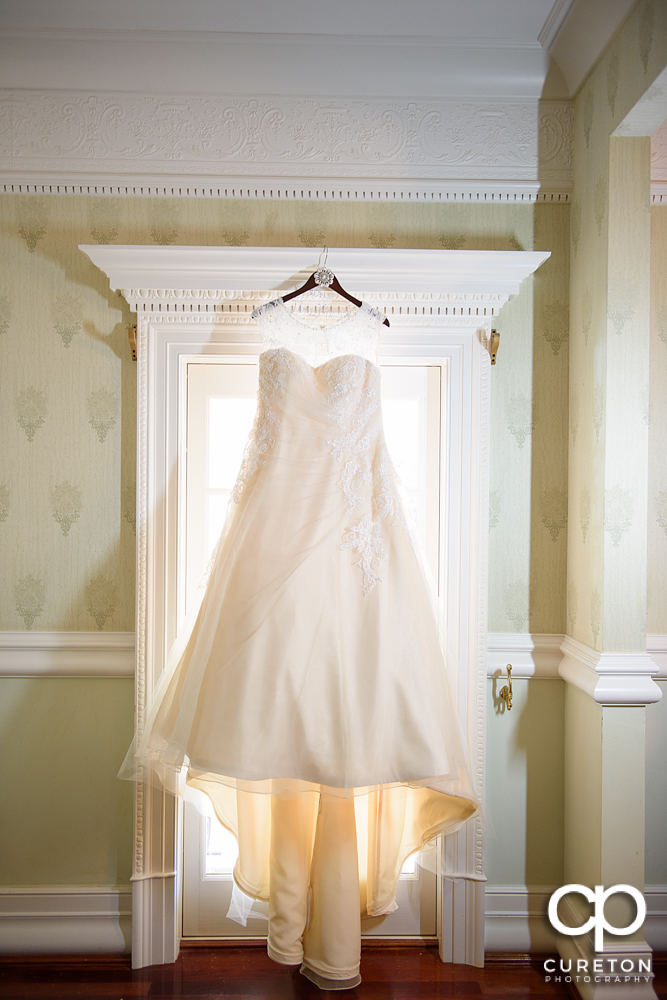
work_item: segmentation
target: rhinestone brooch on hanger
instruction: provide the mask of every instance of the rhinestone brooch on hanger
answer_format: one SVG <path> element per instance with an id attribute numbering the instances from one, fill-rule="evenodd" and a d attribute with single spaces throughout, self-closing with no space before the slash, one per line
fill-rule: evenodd
<path id="1" fill-rule="evenodd" d="M 325 267 L 320 267 L 314 274 L 314 279 L 317 285 L 327 287 L 331 285 L 335 277 L 334 273 L 329 269 Z"/>

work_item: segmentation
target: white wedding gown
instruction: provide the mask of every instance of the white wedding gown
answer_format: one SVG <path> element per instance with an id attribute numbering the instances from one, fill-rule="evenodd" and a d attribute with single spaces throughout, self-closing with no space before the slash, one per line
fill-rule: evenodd
<path id="1" fill-rule="evenodd" d="M 293 816 L 283 813 L 281 839 L 290 842 L 290 823 L 309 827 L 302 850 L 310 854 L 322 793 L 329 803 L 349 799 L 355 818 L 363 914 L 378 915 L 394 910 L 395 885 L 406 857 L 440 833 L 454 831 L 477 811 L 428 587 L 403 510 L 382 427 L 377 346 L 383 315 L 366 304 L 334 323 L 319 328 L 299 320 L 279 298 L 253 313 L 262 331 L 257 414 L 200 605 L 176 643 L 148 710 L 145 728 L 137 738 L 136 763 L 154 769 L 187 767 L 187 783 L 207 793 L 221 822 L 238 838 L 240 851 L 234 877 L 241 890 L 258 899 L 269 899 L 278 826 L 275 800 L 293 803 Z M 353 962 L 312 962 L 319 975 L 345 980 Z M 275 946 L 272 958 L 300 960 L 293 948 Z M 308 820 L 294 818 L 304 803 L 316 803 Z"/>

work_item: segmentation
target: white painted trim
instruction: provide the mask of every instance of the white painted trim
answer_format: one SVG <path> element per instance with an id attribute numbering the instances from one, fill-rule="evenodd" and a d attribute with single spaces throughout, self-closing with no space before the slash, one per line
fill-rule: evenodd
<path id="1" fill-rule="evenodd" d="M 47 887 L 0 887 L 0 954 L 127 954 L 129 950 L 132 899 L 130 886 L 51 886 Z M 542 953 L 556 951 L 556 939 L 546 919 L 548 899 L 557 886 L 491 886 L 487 884 L 485 912 L 485 952 Z M 646 941 L 656 952 L 667 952 L 667 885 L 651 885 L 644 888 L 648 913 L 645 927 Z M 141 891 L 154 893 L 155 886 L 147 886 Z"/>
<path id="2" fill-rule="evenodd" d="M 538 35 L 538 41 L 546 51 L 549 51 L 552 45 L 555 41 L 560 31 L 575 0 L 555 0 L 552 8 Z"/>
<path id="3" fill-rule="evenodd" d="M 486 884 L 485 923 L 485 953 L 527 953 L 540 954 L 557 952 L 558 937 L 548 922 L 547 911 L 549 897 L 559 886 L 516 885 L 497 886 Z M 647 885 L 644 890 L 647 907 L 647 917 L 644 928 L 647 943 L 656 952 L 667 952 L 667 885 Z"/>
<path id="4" fill-rule="evenodd" d="M 542 679 L 559 679 L 558 669 L 562 656 L 560 648 L 564 638 L 564 634 L 489 633 L 487 637 L 487 677 L 501 677 L 506 675 L 506 665 L 512 663 L 512 680 L 535 678 Z"/>
<path id="5" fill-rule="evenodd" d="M 135 634 L 131 632 L 16 632 L 0 631 L 0 677 L 50 676 L 55 677 L 134 677 L 135 657 Z M 486 673 L 489 678 L 504 676 L 507 663 L 512 663 L 512 679 L 563 679 L 558 669 L 562 659 L 561 647 L 565 638 L 564 634 L 488 633 L 487 640 Z M 646 635 L 647 653 L 658 672 L 653 673 L 654 680 L 667 680 L 667 635 Z"/>
<path id="6" fill-rule="evenodd" d="M 651 195 L 651 203 L 654 205 L 667 205 L 667 180 L 661 180 L 657 181 L 651 181 L 650 189 Z"/>
<path id="7" fill-rule="evenodd" d="M 135 637 L 133 632 L 56 632 L 4 631 L 0 634 L 0 677 L 134 677 L 135 653 Z"/>
<path id="8" fill-rule="evenodd" d="M 566 634 L 560 647 L 563 655 L 558 671 L 562 678 L 604 706 L 645 706 L 659 701 L 662 697 L 662 691 L 652 678 L 659 672 L 648 652 L 640 653 L 600 652 Z"/>
<path id="9" fill-rule="evenodd" d="M 114 196 L 188 198 L 212 198 L 248 200 L 363 202 L 451 204 L 536 204 L 544 202 L 563 205 L 572 202 L 572 182 L 504 181 L 474 182 L 459 178 L 441 182 L 399 180 L 393 181 L 381 178 L 339 180 L 325 177 L 245 177 L 241 175 L 221 178 L 210 178 L 194 175 L 82 175 L 69 172 L 56 173 L 14 171 L 0 167 L 0 193 L 11 194 Z"/>
<path id="10" fill-rule="evenodd" d="M 0 887 L 0 954 L 8 955 L 63 954 L 126 954 L 130 952 L 131 930 L 131 886 L 50 886 L 46 887 Z"/>
<path id="11" fill-rule="evenodd" d="M 646 639 L 646 649 L 658 671 L 654 676 L 656 680 L 667 680 L 667 635 L 653 634 L 647 634 Z"/>
<path id="12" fill-rule="evenodd" d="M 302 275 L 315 269 L 320 255 L 319 249 L 289 247 L 81 245 L 80 249 L 107 275 L 113 290 L 120 290 L 130 303 L 153 302 L 164 299 L 221 301 L 230 298 L 251 302 L 258 293 L 295 287 L 302 279 Z M 518 293 L 521 282 L 532 273 L 550 256 L 550 252 L 414 249 L 330 248 L 327 265 L 345 278 L 345 287 L 355 294 L 370 288 L 384 302 L 416 295 L 437 303 L 443 295 L 510 296 Z"/>
<path id="13" fill-rule="evenodd" d="M 646 941 L 654 951 L 663 954 L 667 952 L 667 885 L 649 885 L 643 890 L 647 905 L 647 915 L 644 927 Z"/>
<path id="14" fill-rule="evenodd" d="M 555 886 L 491 886 L 486 884 L 485 923 L 485 953 L 553 953 L 556 949 L 556 936 L 547 919 L 547 909 L 550 896 L 559 887 Z"/>
<path id="15" fill-rule="evenodd" d="M 535 97 L 502 96 L 495 85 L 488 95 L 440 97 L 296 96 L 259 95 L 177 94 L 81 89 L 0 89 L 0 130 L 6 138 L 0 160 L 0 187 L 7 193 L 127 194 L 292 200 L 533 202 L 544 199 L 567 203 L 572 187 L 573 105 L 568 101 L 540 101 Z M 517 72 L 516 53 L 510 57 L 513 73 Z M 425 49 L 413 53 L 420 64 Z M 476 78 L 485 72 L 483 57 Z"/>

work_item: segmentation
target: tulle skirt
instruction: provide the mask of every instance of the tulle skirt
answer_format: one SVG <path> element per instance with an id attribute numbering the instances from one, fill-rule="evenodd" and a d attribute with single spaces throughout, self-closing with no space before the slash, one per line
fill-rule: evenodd
<path id="1" fill-rule="evenodd" d="M 368 884 L 368 914 L 391 911 L 396 882 L 405 858 L 442 832 L 453 832 L 478 810 L 451 694 L 433 604 L 413 537 L 397 519 L 382 521 L 381 556 L 373 565 L 377 584 L 363 593 L 360 548 L 344 542 L 350 523 L 340 486 L 341 468 L 331 450 L 331 421 L 317 413 L 319 398 L 304 391 L 283 408 L 279 433 L 257 473 L 231 506 L 208 572 L 147 708 L 145 724 L 128 754 L 120 776 L 148 778 L 187 768 L 186 783 L 208 794 L 220 822 L 238 838 L 240 851 L 235 876 L 238 886 L 254 898 L 267 899 L 272 795 L 363 797 L 356 805 L 360 865 Z M 355 522 L 363 523 L 364 504 L 355 513 Z"/>

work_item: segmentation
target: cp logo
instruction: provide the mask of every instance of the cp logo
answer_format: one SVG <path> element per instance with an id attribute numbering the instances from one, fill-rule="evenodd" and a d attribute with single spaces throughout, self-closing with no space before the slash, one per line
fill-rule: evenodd
<path id="1" fill-rule="evenodd" d="M 595 928 L 594 939 L 596 952 L 603 952 L 603 934 L 604 930 L 616 935 L 625 936 L 631 934 L 643 924 L 646 916 L 646 904 L 643 896 L 635 887 L 625 884 L 618 884 L 605 891 L 603 886 L 596 886 L 594 890 L 580 884 L 570 884 L 560 888 L 551 896 L 548 906 L 548 916 L 553 927 L 563 935 L 576 936 L 586 933 L 593 927 Z M 577 927 L 568 927 L 561 922 L 556 911 L 560 899 L 571 893 L 582 894 L 589 902 L 594 904 L 594 913 L 584 925 Z M 629 925 L 623 928 L 614 927 L 604 917 L 604 906 L 607 899 L 614 894 L 628 894 L 634 899 L 637 911 L 635 920 Z"/>

